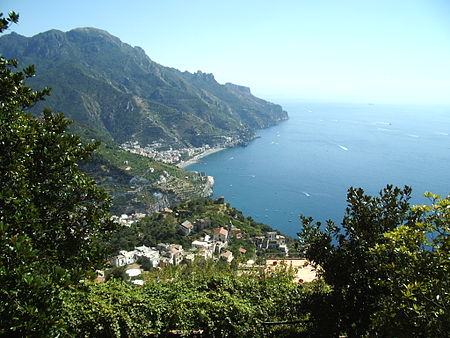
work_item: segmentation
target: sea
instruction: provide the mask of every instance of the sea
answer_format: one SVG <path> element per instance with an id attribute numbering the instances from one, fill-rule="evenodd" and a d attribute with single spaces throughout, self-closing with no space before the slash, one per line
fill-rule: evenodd
<path id="1" fill-rule="evenodd" d="M 255 220 L 267 224 L 283 233 L 295 237 L 302 227 L 298 215 L 304 215 L 322 222 L 331 219 L 337 224 L 341 223 L 347 205 L 346 194 L 349 187 L 362 187 L 367 194 L 375 195 L 388 184 L 402 187 L 408 184 L 413 190 L 411 204 L 422 204 L 431 202 L 422 195 L 427 191 L 444 196 L 450 194 L 450 106 L 434 105 L 352 104 L 287 101 L 280 103 L 289 114 L 289 120 L 281 122 L 277 125 L 257 132 L 258 137 L 247 146 L 227 149 L 213 154 L 186 168 L 190 170 L 203 172 L 215 178 L 213 197 L 224 196 L 227 202 Z"/>

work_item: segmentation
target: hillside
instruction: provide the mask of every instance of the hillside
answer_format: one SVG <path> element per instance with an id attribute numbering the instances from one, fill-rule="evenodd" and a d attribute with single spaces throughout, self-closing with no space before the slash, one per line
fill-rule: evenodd
<path id="1" fill-rule="evenodd" d="M 52 95 L 45 102 L 34 107 L 32 112 L 37 112 L 45 105 L 57 111 L 63 111 L 67 117 L 99 131 L 119 144 L 129 141 L 137 141 L 143 146 L 157 142 L 175 148 L 194 146 L 223 144 L 225 137 L 231 138 L 238 143 L 244 143 L 253 138 L 255 129 L 268 127 L 288 118 L 287 113 L 278 105 L 267 102 L 252 95 L 249 88 L 228 83 L 224 85 L 217 83 L 212 74 L 183 72 L 160 65 L 150 59 L 140 47 L 132 47 L 106 32 L 95 28 L 79 28 L 66 32 L 51 30 L 29 38 L 13 33 L 0 37 L 0 54 L 8 58 L 17 58 L 22 65 L 35 64 L 37 69 L 37 76 L 28 82 L 33 88 L 53 87 Z"/>
<path id="2" fill-rule="evenodd" d="M 111 212 L 116 215 L 127 213 L 152 213 L 169 206 L 192 198 L 209 196 L 212 192 L 212 183 L 210 179 L 197 173 L 188 171 L 136 154 L 121 149 L 105 135 L 93 129 L 75 123 L 70 126 L 70 132 L 80 135 L 84 141 L 94 139 L 101 141 L 99 148 L 94 152 L 92 157 L 89 161 L 80 163 L 80 168 L 92 178 L 112 196 L 112 205 Z"/>
<path id="3" fill-rule="evenodd" d="M 281 234 L 269 226 L 255 221 L 250 217 L 245 217 L 242 212 L 234 208 L 220 199 L 214 200 L 210 198 L 197 198 L 186 202 L 177 204 L 173 207 L 146 217 L 135 223 L 121 228 L 113 237 L 109 245 L 112 253 L 116 254 L 121 250 L 132 250 L 136 247 L 143 245 L 155 247 L 162 242 L 182 245 L 184 250 L 190 250 L 193 241 L 201 241 L 205 239 L 205 235 L 210 235 L 217 229 L 221 227 L 229 230 L 226 250 L 230 250 L 235 257 L 244 256 L 248 259 L 254 259 L 257 255 L 262 257 L 266 255 L 273 257 L 277 256 L 285 257 L 288 251 L 283 248 L 257 249 L 256 238 L 272 233 Z M 299 254 L 294 249 L 294 239 L 282 235 L 283 244 L 287 244 L 290 258 Z M 184 221 L 194 224 L 201 219 L 201 226 L 195 226 L 187 233 L 180 230 L 180 226 Z M 247 251 L 243 256 L 237 251 L 241 247 Z"/>

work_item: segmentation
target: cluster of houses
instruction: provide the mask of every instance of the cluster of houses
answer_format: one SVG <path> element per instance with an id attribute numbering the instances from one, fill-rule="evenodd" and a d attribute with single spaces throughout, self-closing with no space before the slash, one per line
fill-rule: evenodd
<path id="1" fill-rule="evenodd" d="M 230 222 L 227 228 L 223 227 L 218 227 L 211 233 L 206 235 L 200 240 L 196 240 L 192 242 L 192 247 L 198 249 L 198 254 L 205 258 L 213 258 L 214 254 L 219 255 L 220 259 L 230 262 L 234 259 L 233 255 L 231 251 L 224 251 L 228 245 L 229 241 L 233 238 L 240 239 L 244 236 L 241 230 L 237 228 Z M 202 230 L 211 226 L 211 221 L 208 217 L 204 219 L 198 219 L 193 222 L 187 220 L 179 225 L 179 232 L 185 236 L 202 231 Z M 215 201 L 223 204 L 223 196 Z M 240 253 L 246 253 L 245 249 L 241 248 Z"/>
<path id="2" fill-rule="evenodd" d="M 158 267 L 161 264 L 171 264 L 178 265 L 183 259 L 183 249 L 181 245 L 175 244 L 160 243 L 155 247 L 140 246 L 131 251 L 121 250 L 118 255 L 113 257 L 111 261 L 112 265 L 117 267 L 129 265 L 135 263 L 142 257 L 144 257 L 149 260 L 154 268 Z"/>
<path id="3" fill-rule="evenodd" d="M 118 223 L 124 226 L 130 226 L 134 223 L 137 222 L 146 216 L 146 214 L 142 213 L 135 213 L 130 215 L 124 214 L 123 214 L 119 216 L 114 215 L 110 218 L 115 222 Z"/>
<path id="4" fill-rule="evenodd" d="M 212 147 L 207 144 L 200 147 L 196 147 L 176 149 L 169 148 L 168 150 L 162 150 L 164 144 L 157 142 L 155 142 L 144 147 L 141 147 L 137 141 L 129 141 L 122 144 L 121 148 L 127 151 L 148 157 L 169 164 L 176 164 L 186 158 L 191 158 L 208 150 Z M 219 142 L 214 147 L 224 148 L 231 147 L 238 145 L 240 141 L 238 138 L 227 136 L 223 136 Z"/>
<path id="5" fill-rule="evenodd" d="M 193 260 L 197 257 L 201 257 L 205 259 L 212 259 L 215 257 L 225 261 L 230 262 L 234 259 L 233 252 L 226 250 L 228 243 L 232 236 L 239 238 L 243 235 L 239 229 L 233 229 L 231 224 L 228 229 L 221 227 L 215 229 L 211 234 L 207 234 L 199 240 L 194 240 L 191 245 L 191 249 L 184 251 L 182 246 L 178 244 L 174 244 L 160 243 L 155 247 L 140 246 L 131 251 L 121 250 L 118 255 L 112 258 L 111 262 L 113 266 L 126 266 L 137 262 L 140 257 L 144 257 L 150 261 L 153 267 L 168 264 L 178 265 L 184 260 Z M 181 232 L 187 235 L 194 231 L 201 231 L 211 225 L 211 220 L 207 218 L 205 219 L 198 219 L 192 223 L 188 221 L 183 222 L 179 227 Z M 240 253 L 246 253 L 245 249 L 241 248 Z"/>
<path id="6" fill-rule="evenodd" d="M 156 246 L 151 248 L 144 246 L 140 246 L 131 251 L 121 250 L 117 256 L 113 257 L 111 262 L 113 266 L 123 266 L 132 264 L 138 261 L 139 257 L 145 257 L 150 261 L 153 267 L 166 264 L 170 264 L 177 265 L 184 260 L 193 260 L 197 257 L 201 257 L 205 259 L 210 259 L 217 258 L 229 262 L 233 261 L 234 257 L 232 252 L 227 250 L 228 244 L 232 238 L 241 239 L 243 235 L 242 231 L 236 227 L 230 222 L 227 228 L 223 227 L 219 227 L 210 232 L 199 239 L 192 241 L 190 250 L 184 250 L 182 246 L 178 244 L 173 244 L 161 243 Z M 274 249 L 280 251 L 288 257 L 288 249 L 285 236 L 280 235 L 275 232 L 268 232 L 263 236 L 254 237 L 253 242 L 258 250 Z M 212 227 L 210 218 L 201 218 L 192 222 L 187 220 L 178 225 L 179 232 L 185 236 L 203 231 L 204 229 Z M 133 214 L 135 215 L 124 217 L 121 216 L 123 220 L 130 222 L 144 214 Z M 243 247 L 238 250 L 242 254 L 247 253 Z"/>
<path id="7" fill-rule="evenodd" d="M 183 158 L 187 157 L 189 158 L 206 151 L 211 148 L 208 144 L 201 147 L 186 148 L 178 149 L 174 149 L 170 148 L 167 150 L 160 150 L 163 144 L 156 142 L 145 147 L 141 147 L 137 141 L 130 141 L 121 145 L 122 149 L 126 150 L 130 152 L 145 156 L 159 161 L 170 164 L 174 164 L 180 162 Z"/>
<path id="8" fill-rule="evenodd" d="M 186 220 L 178 225 L 178 230 L 180 234 L 187 236 L 204 231 L 204 235 L 196 240 L 192 241 L 190 249 L 184 250 L 182 246 L 178 244 L 159 243 L 156 247 L 148 247 L 144 245 L 137 247 L 130 251 L 121 250 L 118 255 L 111 259 L 111 264 L 118 267 L 130 265 L 137 262 L 140 258 L 144 258 L 155 268 L 161 265 L 178 265 L 184 260 L 189 260 L 193 261 L 196 257 L 201 257 L 204 259 L 219 259 L 228 262 L 232 262 L 234 258 L 233 253 L 227 249 L 229 242 L 233 239 L 242 239 L 244 235 L 242 231 L 230 222 L 227 227 L 218 227 L 213 230 L 203 230 L 211 228 L 212 224 L 211 219 L 207 218 L 200 218 L 193 221 Z M 264 236 L 260 236 L 252 238 L 257 250 L 262 250 L 274 249 L 280 251 L 288 257 L 288 249 L 285 236 L 280 235 L 276 232 L 267 232 Z M 114 216 L 114 220 L 119 223 L 128 226 L 146 216 L 145 215 L 137 213 L 129 215 Z M 219 197 L 213 202 L 217 204 L 224 204 L 224 197 Z M 245 254 L 247 250 L 241 247 L 237 250 L 241 254 Z M 173 210 L 167 208 L 162 211 L 167 214 L 173 213 Z"/>

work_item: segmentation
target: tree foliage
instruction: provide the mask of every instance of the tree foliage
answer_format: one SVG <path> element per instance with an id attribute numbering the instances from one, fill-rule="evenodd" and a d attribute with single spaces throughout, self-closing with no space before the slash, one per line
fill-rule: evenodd
<path id="1" fill-rule="evenodd" d="M 109 201 L 108 196 L 96 187 L 94 182 L 79 170 L 77 162 L 88 158 L 97 145 L 93 144 L 83 145 L 78 137 L 65 132 L 70 122 L 60 114 L 53 114 L 46 109 L 41 117 L 36 118 L 24 111 L 49 94 L 50 90 L 35 91 L 25 85 L 25 80 L 35 75 L 34 66 L 29 66 L 18 72 L 18 62 L 0 57 L 0 246 L 2 253 L 0 260 L 0 333 L 14 332 L 24 335 L 38 334 L 52 323 L 56 314 L 54 310 L 57 303 L 59 288 L 85 277 L 87 273 L 102 265 L 104 259 L 102 241 L 113 228 L 108 215 Z M 17 21 L 18 16 L 10 14 L 9 19 L 3 19 L 0 30 L 4 30 L 10 22 Z"/>
<path id="2" fill-rule="evenodd" d="M 450 204 L 450 198 L 441 198 L 428 192 L 426 196 L 431 199 L 433 205 L 422 205 L 412 207 L 411 212 L 414 222 L 410 222 L 400 226 L 394 230 L 384 234 L 386 241 L 382 243 L 377 243 L 369 252 L 375 256 L 379 263 L 376 270 L 379 275 L 383 277 L 376 283 L 387 290 L 380 300 L 380 306 L 374 316 L 374 325 L 379 332 L 387 336 L 444 336 L 450 332 Z"/>
<path id="3" fill-rule="evenodd" d="M 323 280 L 333 288 L 332 292 L 315 299 L 311 317 L 320 333 L 326 335 L 337 335 L 343 333 L 353 337 L 383 333 L 388 336 L 396 335 L 401 336 L 433 336 L 444 332 L 448 321 L 448 296 L 449 276 L 448 272 L 449 242 L 449 232 L 448 199 L 438 200 L 436 196 L 434 206 L 422 206 L 410 207 L 409 202 L 411 191 L 410 187 L 398 188 L 387 186 L 378 197 L 365 195 L 363 190 L 350 188 L 347 195 L 348 207 L 340 229 L 330 220 L 324 229 L 319 222 L 315 224 L 311 218 L 302 217 L 303 228 L 300 234 L 306 257 L 322 268 Z"/>
<path id="4" fill-rule="evenodd" d="M 306 321 L 308 309 L 304 306 L 309 296 L 323 291 L 323 284 L 293 284 L 291 275 L 282 270 L 267 274 L 263 271 L 248 272 L 243 274 L 210 261 L 198 261 L 189 265 L 165 268 L 146 275 L 146 284 L 140 287 L 115 279 L 102 284 L 87 283 L 84 290 L 65 290 L 63 294 L 64 305 L 61 311 L 66 326 L 63 333 L 76 336 L 163 336 L 172 331 L 182 332 L 187 335 L 195 331 L 203 331 L 203 335 L 209 337 L 279 337 L 288 332 L 295 332 L 296 336 L 306 333 L 306 326 L 301 324 L 277 326 L 266 326 L 263 322 L 274 321 L 295 320 Z"/>
<path id="5" fill-rule="evenodd" d="M 11 23 L 17 23 L 19 19 L 19 15 L 13 11 L 9 13 L 7 17 L 3 17 L 3 13 L 1 11 L 0 14 L 0 33 L 7 29 Z"/>

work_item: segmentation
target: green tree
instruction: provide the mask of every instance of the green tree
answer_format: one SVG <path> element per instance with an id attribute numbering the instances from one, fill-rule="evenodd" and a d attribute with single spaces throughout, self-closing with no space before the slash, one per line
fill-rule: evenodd
<path id="1" fill-rule="evenodd" d="M 368 251 L 377 244 L 386 242 L 385 233 L 393 230 L 399 226 L 411 221 L 409 201 L 411 190 L 408 186 L 402 189 L 388 186 L 376 197 L 365 195 L 363 190 L 350 188 L 347 195 L 348 207 L 342 223 L 342 228 L 337 227 L 332 221 L 328 221 L 324 230 L 320 222 L 314 224 L 312 218 L 302 217 L 303 229 L 299 234 L 306 257 L 321 267 L 324 281 L 331 286 L 333 291 L 315 300 L 311 320 L 315 322 L 314 327 L 319 330 L 321 334 L 329 336 L 344 333 L 351 337 L 360 337 L 369 332 L 371 325 L 371 318 L 374 312 L 379 309 L 378 301 L 380 296 L 386 293 L 385 287 L 376 283 L 380 277 L 375 268 L 378 263 L 377 258 Z"/>
<path id="2" fill-rule="evenodd" d="M 369 335 L 394 336 L 445 336 L 449 331 L 449 299 L 450 281 L 449 266 L 450 202 L 449 198 L 441 199 L 437 195 L 427 194 L 433 201 L 432 206 L 409 206 L 411 190 L 408 186 L 402 189 L 388 186 L 376 197 L 365 195 L 362 189 L 349 188 L 347 200 L 349 204 L 340 229 L 329 220 L 325 230 L 320 223 L 313 224 L 311 218 L 302 217 L 303 229 L 300 234 L 306 257 L 320 266 L 325 282 L 333 288 L 329 294 L 319 294 L 311 300 L 309 306 L 312 312 L 311 318 L 313 331 L 317 334 L 328 336 L 343 334 L 353 337 Z"/>
<path id="3" fill-rule="evenodd" d="M 18 62 L 0 57 L 0 247 L 2 253 L 0 257 L 0 334 L 38 335 L 49 332 L 49 328 L 57 319 L 58 294 L 60 288 L 79 281 L 104 263 L 104 253 L 103 242 L 115 226 L 108 220 L 109 199 L 106 193 L 96 187 L 95 183 L 79 170 L 78 162 L 86 160 L 98 144 L 82 144 L 80 138 L 66 132 L 69 122 L 60 114 L 53 114 L 47 109 L 37 118 L 24 111 L 31 109 L 34 104 L 50 93 L 48 88 L 41 91 L 34 91 L 24 83 L 27 78 L 34 76 L 34 66 L 29 66 L 18 72 Z M 5 30 L 11 22 L 17 22 L 18 16 L 12 12 L 7 19 L 1 19 L 0 32 Z"/>
<path id="4" fill-rule="evenodd" d="M 8 13 L 8 17 L 3 17 L 3 13 L 1 11 L 0 13 L 0 33 L 7 29 L 11 23 L 17 23 L 19 19 L 19 15 L 17 13 L 13 12 Z"/>
<path id="5" fill-rule="evenodd" d="M 431 200 L 433 205 L 422 205 L 412 207 L 412 214 L 415 220 L 384 234 L 385 242 L 376 244 L 370 251 L 379 263 L 376 270 L 377 274 L 381 277 L 376 284 L 384 287 L 386 291 L 380 298 L 380 306 L 374 316 L 374 329 L 385 336 L 434 337 L 447 335 L 450 331 L 450 235 L 450 196 L 444 198 L 428 193 L 426 194 Z"/>

